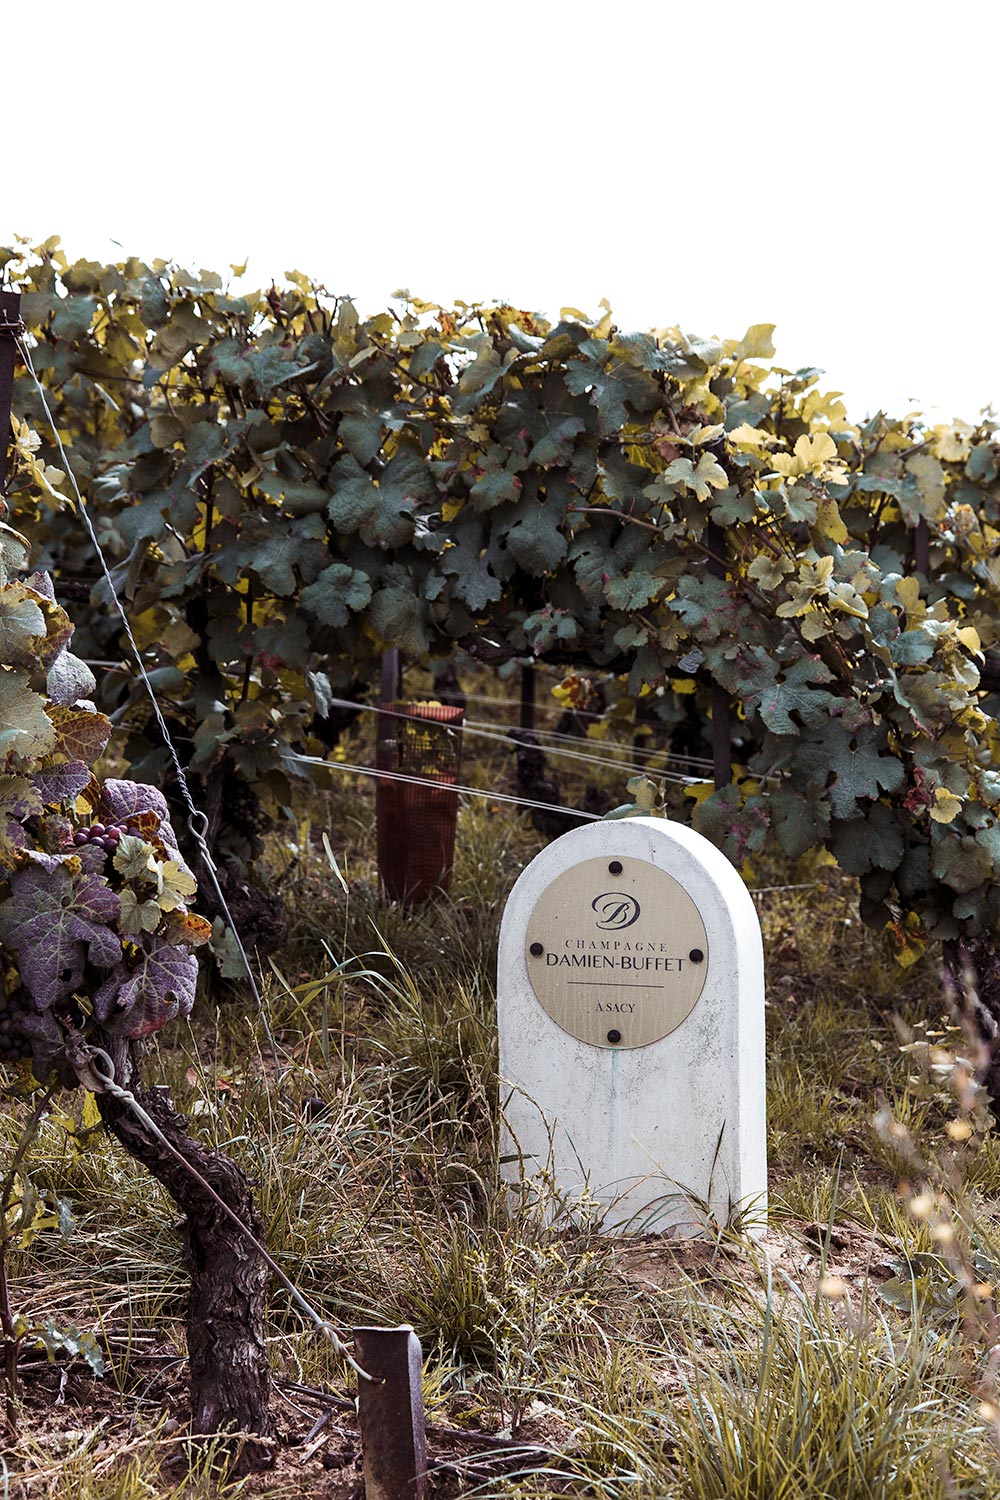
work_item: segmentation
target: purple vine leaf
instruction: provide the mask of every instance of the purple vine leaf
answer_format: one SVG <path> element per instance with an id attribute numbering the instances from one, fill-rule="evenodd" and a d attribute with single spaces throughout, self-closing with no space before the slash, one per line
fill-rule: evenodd
<path id="1" fill-rule="evenodd" d="M 158 940 L 153 937 L 125 978 L 114 972 L 94 994 L 94 1011 L 98 1019 L 108 1030 L 139 1038 L 158 1030 L 178 1016 L 188 1016 L 193 1006 L 198 972 L 197 958 L 186 949 Z"/>
<path id="2" fill-rule="evenodd" d="M 31 776 L 31 781 L 41 798 L 42 804 L 57 805 L 73 799 L 88 785 L 91 773 L 88 766 L 82 760 L 73 760 L 63 763 L 46 765 Z"/>
<path id="3" fill-rule="evenodd" d="M 120 900 L 100 874 L 84 871 L 75 878 L 64 863 L 48 870 L 35 863 L 17 872 L 11 880 L 11 896 L 0 907 L 0 940 L 17 953 L 22 982 L 39 1010 L 47 1010 L 81 986 L 87 961 L 97 968 L 110 969 L 121 963 L 122 946 L 111 926 L 117 919 Z"/>

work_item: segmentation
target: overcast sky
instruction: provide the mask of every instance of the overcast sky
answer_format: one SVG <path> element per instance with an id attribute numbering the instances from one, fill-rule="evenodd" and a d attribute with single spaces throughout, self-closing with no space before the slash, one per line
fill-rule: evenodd
<path id="1" fill-rule="evenodd" d="M 5 93 L 13 85 L 2 236 L 60 234 L 73 257 L 159 256 L 219 270 L 246 259 L 255 286 L 296 267 L 374 312 L 401 286 L 433 301 L 501 299 L 553 315 L 565 304 L 593 311 L 606 296 L 623 328 L 678 324 L 689 332 L 739 336 L 751 322 L 774 322 L 780 363 L 821 365 L 856 417 L 880 405 L 899 413 L 914 405 L 971 419 L 990 401 L 1000 408 L 996 153 L 1000 6 L 993 0 L 844 3 L 636 0 L 585 10 L 578 0 L 432 0 L 262 4 L 50 0 L 31 25 L 6 29 Z"/>

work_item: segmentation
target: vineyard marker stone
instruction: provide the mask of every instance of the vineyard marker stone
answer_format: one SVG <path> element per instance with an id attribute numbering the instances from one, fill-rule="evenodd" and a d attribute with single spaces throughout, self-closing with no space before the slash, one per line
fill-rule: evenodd
<path id="1" fill-rule="evenodd" d="M 548 1173 L 559 1192 L 575 1197 L 586 1187 L 602 1210 L 607 1231 L 700 1233 L 713 1221 L 720 1226 L 738 1219 L 756 1235 L 766 1226 L 766 1189 L 763 951 L 759 921 L 748 889 L 723 853 L 693 830 L 663 819 L 641 817 L 589 823 L 555 840 L 526 867 L 510 894 L 501 927 L 498 984 L 501 1091 L 505 1123 L 502 1172 L 511 1183 L 533 1193 Z"/>

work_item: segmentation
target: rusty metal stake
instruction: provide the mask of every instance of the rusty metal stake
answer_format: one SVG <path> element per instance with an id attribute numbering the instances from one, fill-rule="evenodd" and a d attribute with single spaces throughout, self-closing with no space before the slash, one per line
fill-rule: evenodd
<path id="1" fill-rule="evenodd" d="M 410 1324 L 394 1328 L 360 1327 L 353 1330 L 357 1360 L 374 1379 L 360 1381 L 358 1410 L 363 1452 L 366 1500 L 424 1500 L 427 1476 L 426 1430 L 421 1381 L 422 1359 L 421 1347 Z"/>

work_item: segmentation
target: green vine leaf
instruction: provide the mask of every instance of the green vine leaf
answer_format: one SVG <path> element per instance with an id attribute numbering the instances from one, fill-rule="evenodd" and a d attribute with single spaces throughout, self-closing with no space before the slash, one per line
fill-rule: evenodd
<path id="1" fill-rule="evenodd" d="M 17 759 L 24 761 L 37 760 L 52 751 L 56 743 L 56 729 L 45 710 L 45 700 L 28 686 L 24 678 L 5 667 L 0 667 L 0 767 L 9 766 Z"/>

